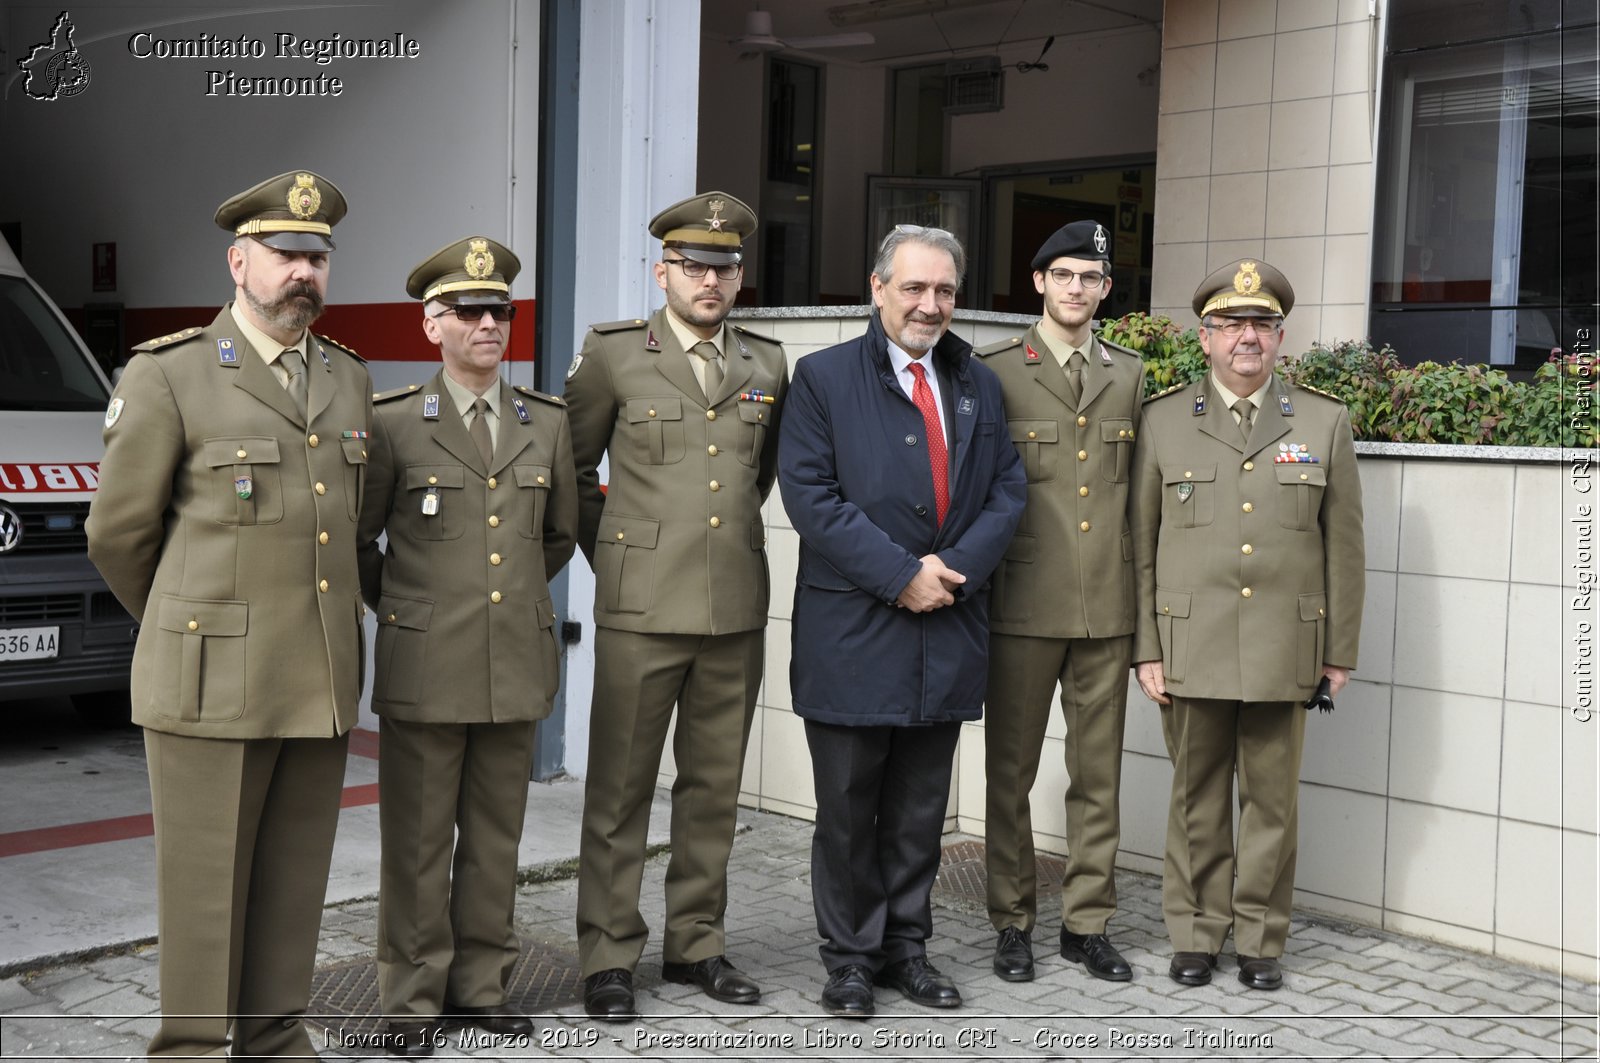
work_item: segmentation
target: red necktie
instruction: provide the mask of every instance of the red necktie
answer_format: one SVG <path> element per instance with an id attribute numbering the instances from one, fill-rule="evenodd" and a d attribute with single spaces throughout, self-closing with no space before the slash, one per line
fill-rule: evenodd
<path id="1" fill-rule="evenodd" d="M 915 378 L 912 398 L 923 417 L 934 489 L 938 523 L 941 527 L 949 507 L 949 483 L 948 456 L 939 414 L 930 388 L 926 382 L 923 365 L 918 362 L 913 362 L 908 366 Z"/>

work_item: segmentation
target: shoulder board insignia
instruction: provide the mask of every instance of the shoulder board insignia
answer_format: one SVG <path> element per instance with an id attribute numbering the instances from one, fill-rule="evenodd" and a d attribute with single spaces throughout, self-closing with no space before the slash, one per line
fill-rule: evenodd
<path id="1" fill-rule="evenodd" d="M 1141 359 L 1139 352 L 1097 336 L 1096 338 L 1102 347 L 1137 359 Z"/>
<path id="2" fill-rule="evenodd" d="M 1164 390 L 1145 398 L 1143 402 L 1148 403 L 1165 397 L 1175 393 L 1189 386 L 1188 382 L 1173 385 Z"/>
<path id="3" fill-rule="evenodd" d="M 190 327 L 177 332 L 153 338 L 135 346 L 133 350 L 137 352 L 151 352 L 165 348 L 198 335 L 202 330 L 198 327 Z"/>
<path id="4" fill-rule="evenodd" d="M 562 397 L 541 392 L 534 389 L 519 385 L 514 385 L 513 390 L 519 394 L 564 408 L 567 404 Z"/>
<path id="5" fill-rule="evenodd" d="M 742 325 L 735 324 L 731 326 L 735 332 L 754 339 L 778 346 L 782 345 L 781 341 L 769 336 L 751 330 Z"/>
<path id="6" fill-rule="evenodd" d="M 328 336 L 320 334 L 316 334 L 318 339 L 322 340 L 326 344 L 343 352 L 359 361 L 365 363 L 366 360 L 361 357 L 351 348 Z"/>
<path id="7" fill-rule="evenodd" d="M 1023 342 L 1021 335 L 988 344 L 981 347 L 975 347 L 972 353 L 979 357 L 987 357 L 1015 347 Z"/>
<path id="8" fill-rule="evenodd" d="M 1344 400 L 1338 396 L 1333 394 L 1311 386 L 1296 382 L 1293 386 L 1306 391 L 1322 396 L 1331 400 L 1337 402 L 1341 405 L 1345 405 Z"/>
<path id="9" fill-rule="evenodd" d="M 595 324 L 590 325 L 591 330 L 604 334 L 642 328 L 648 323 L 643 319 L 632 319 L 623 321 Z"/>
<path id="10" fill-rule="evenodd" d="M 374 404 L 386 402 L 420 391 L 420 385 L 410 385 L 383 392 L 373 394 L 372 399 Z"/>

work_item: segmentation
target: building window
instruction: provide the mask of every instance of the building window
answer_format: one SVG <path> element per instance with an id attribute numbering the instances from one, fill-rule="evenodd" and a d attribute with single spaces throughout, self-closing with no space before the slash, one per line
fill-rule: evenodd
<path id="1" fill-rule="evenodd" d="M 773 58 L 768 60 L 765 171 L 761 202 L 760 273 L 758 306 L 812 305 L 816 300 L 815 214 L 821 131 L 819 120 L 823 71 L 814 65 Z"/>
<path id="2" fill-rule="evenodd" d="M 1393 0 L 1390 13 L 1378 160 L 1371 326 L 1373 340 L 1392 344 L 1408 361 L 1456 359 L 1530 370 L 1594 326 L 1597 300 L 1597 101 L 1600 97 L 1592 8 L 1587 29 L 1513 13 L 1507 5 L 1470 5 L 1475 22 L 1464 28 L 1433 0 Z"/>

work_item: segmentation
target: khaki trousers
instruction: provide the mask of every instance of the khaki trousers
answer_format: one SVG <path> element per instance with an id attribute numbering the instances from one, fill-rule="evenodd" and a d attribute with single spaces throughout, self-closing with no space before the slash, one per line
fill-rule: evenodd
<path id="1" fill-rule="evenodd" d="M 1013 926 L 1030 932 L 1037 920 L 1036 869 L 1029 795 L 1036 779 L 1054 691 L 1059 682 L 1061 708 L 1067 731 L 1063 752 L 1068 779 L 1065 800 L 1068 857 L 1061 892 L 1062 922 L 1071 933 L 1102 934 L 1117 905 L 1114 868 L 1120 837 L 1119 794 L 1132 636 L 1091 639 L 1054 639 L 992 634 L 990 642 L 989 676 L 985 708 L 987 889 L 990 920 L 997 930 Z"/>
<path id="2" fill-rule="evenodd" d="M 377 965 L 382 1012 L 389 1017 L 433 1019 L 444 1013 L 446 1004 L 477 1007 L 503 1004 L 520 945 L 513 926 L 518 852 L 530 783 L 535 722 L 464 724 L 417 723 L 381 718 L 379 751 L 380 817 L 382 844 Z"/>
<path id="3" fill-rule="evenodd" d="M 765 632 L 758 630 L 713 636 L 634 633 L 597 628 L 595 677 L 580 853 L 577 928 L 583 976 L 611 968 L 635 969 L 649 935 L 639 905 L 649 815 L 668 726 L 676 706 L 674 754 L 678 774 L 672 788 L 671 853 L 666 875 L 666 922 L 662 951 L 665 961 L 691 963 L 725 953 L 726 872 L 734 834 L 742 766 L 762 674 Z"/>
<path id="4" fill-rule="evenodd" d="M 348 738 L 228 740 L 180 736 L 146 729 L 145 742 L 154 816 L 157 859 L 161 1024 L 148 1046 L 148 1056 L 223 1056 L 231 1030 L 233 1058 L 315 1055 L 312 1043 L 300 1020 L 307 1008 L 343 781 Z"/>
<path id="5" fill-rule="evenodd" d="M 1163 875 L 1163 909 L 1174 951 L 1218 952 L 1231 930 L 1239 956 L 1281 957 L 1288 934 L 1297 851 L 1298 790 L 1306 711 L 1295 702 L 1246 702 L 1176 697 L 1161 710 L 1164 735 L 1174 769 Z M 1238 774 L 1239 823 L 1235 846 L 1232 812 L 1233 777 Z"/>

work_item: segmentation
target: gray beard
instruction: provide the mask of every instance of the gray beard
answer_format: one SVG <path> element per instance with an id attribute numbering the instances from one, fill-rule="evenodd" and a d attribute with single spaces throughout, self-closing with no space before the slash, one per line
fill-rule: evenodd
<path id="1" fill-rule="evenodd" d="M 275 329 L 293 332 L 303 330 L 319 317 L 324 305 L 320 297 L 313 292 L 291 292 L 276 300 L 267 303 L 261 299 L 246 285 L 243 289 L 246 302 L 255 314 Z M 309 304 L 295 296 L 306 294 L 310 300 Z"/>

